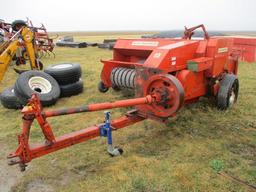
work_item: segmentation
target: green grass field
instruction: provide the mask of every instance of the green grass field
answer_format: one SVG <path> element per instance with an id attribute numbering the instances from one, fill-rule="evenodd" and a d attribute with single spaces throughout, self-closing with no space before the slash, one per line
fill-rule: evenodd
<path id="1" fill-rule="evenodd" d="M 114 132 L 114 144 L 120 146 L 124 149 L 124 153 L 121 157 L 110 158 L 106 151 L 106 138 L 98 138 L 79 144 L 32 161 L 27 168 L 26 172 L 20 174 L 18 166 L 8 167 L 6 161 L 7 154 L 15 150 L 17 146 L 17 135 L 20 131 L 21 117 L 20 111 L 6 109 L 0 106 L 0 191 L 8 191 L 11 187 L 12 191 L 40 191 L 44 192 L 59 191 L 67 192 L 72 191 L 101 192 L 105 191 L 120 192 L 124 191 L 137 192 L 161 192 L 165 191 L 184 192 L 198 191 L 207 192 L 235 192 L 250 191 L 247 187 L 235 182 L 216 173 L 215 169 L 218 163 L 224 172 L 256 185 L 256 64 L 240 63 L 239 69 L 240 89 L 238 102 L 234 108 L 225 112 L 217 110 L 213 102 L 203 98 L 198 102 L 185 107 L 178 113 L 177 117 L 170 119 L 166 125 L 151 120 L 147 120 L 121 130 Z M 55 48 L 56 58 L 52 57 L 41 59 L 45 65 L 67 61 L 80 63 L 83 70 L 84 93 L 73 97 L 60 99 L 55 106 L 48 108 L 56 108 L 81 105 L 91 103 L 117 100 L 130 97 L 122 93 L 110 91 L 104 94 L 98 92 L 97 87 L 100 77 L 101 66 L 100 59 L 109 59 L 112 55 L 111 51 L 90 47 L 85 49 Z M 104 117 L 103 112 L 94 112 L 54 118 L 49 119 L 57 136 L 95 124 L 103 121 Z M 10 68 L 0 86 L 0 90 L 13 85 L 18 76 Z M 76 39 L 101 42 L 105 38 L 114 38 L 118 36 L 114 34 L 107 36 L 102 35 L 95 36 L 76 36 Z M 43 141 L 40 128 L 34 123 L 32 131 L 31 142 Z M 126 109 L 113 109 L 112 118 L 118 117 L 127 111 Z M 126 34 L 121 36 L 127 38 L 139 36 Z"/>

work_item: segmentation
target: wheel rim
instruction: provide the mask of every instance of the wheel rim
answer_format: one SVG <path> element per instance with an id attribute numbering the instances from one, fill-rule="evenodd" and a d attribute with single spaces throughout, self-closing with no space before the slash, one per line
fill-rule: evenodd
<path id="1" fill-rule="evenodd" d="M 230 107 L 233 106 L 236 100 L 236 95 L 234 91 L 235 90 L 232 90 L 229 98 L 229 105 Z"/>
<path id="2" fill-rule="evenodd" d="M 231 107 L 236 103 L 238 94 L 238 88 L 239 84 L 238 86 L 238 81 L 235 81 L 232 86 L 229 97 L 228 102 L 229 107 Z"/>
<path id="3" fill-rule="evenodd" d="M 57 69 L 61 69 L 65 68 L 72 67 L 72 64 L 57 64 L 59 65 L 52 66 L 52 68 Z"/>
<path id="4" fill-rule="evenodd" d="M 41 94 L 45 94 L 49 93 L 52 89 L 52 86 L 50 82 L 46 79 L 42 77 L 38 77 L 38 76 L 36 77 L 31 77 L 29 80 L 28 84 L 31 89 L 36 92 Z"/>

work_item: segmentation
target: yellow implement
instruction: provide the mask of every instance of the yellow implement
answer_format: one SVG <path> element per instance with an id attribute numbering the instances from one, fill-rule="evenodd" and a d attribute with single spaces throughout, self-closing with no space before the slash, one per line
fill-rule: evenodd
<path id="1" fill-rule="evenodd" d="M 35 50 L 33 39 L 34 41 L 34 35 L 33 31 L 31 31 L 29 27 L 24 26 L 19 29 L 15 35 L 13 35 L 11 39 L 0 46 L 0 81 L 2 80 L 7 69 L 14 56 L 19 48 L 24 47 L 25 47 L 26 53 L 29 59 L 30 65 L 31 70 L 41 70 L 42 66 L 41 62 L 37 59 L 36 48 Z M 17 68 L 15 71 L 18 72 Z"/>

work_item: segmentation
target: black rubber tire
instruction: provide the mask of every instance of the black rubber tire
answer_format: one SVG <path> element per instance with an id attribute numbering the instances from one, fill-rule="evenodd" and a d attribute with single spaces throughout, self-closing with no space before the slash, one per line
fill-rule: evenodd
<path id="1" fill-rule="evenodd" d="M 98 46 L 98 48 L 107 49 L 111 48 L 110 47 L 109 44 L 105 43 L 99 43 Z"/>
<path id="2" fill-rule="evenodd" d="M 26 22 L 23 20 L 16 20 L 12 22 L 12 28 L 14 31 L 18 31 L 18 27 L 27 26 Z"/>
<path id="3" fill-rule="evenodd" d="M 225 110 L 231 107 L 237 101 L 239 90 L 239 81 L 236 75 L 232 74 L 226 74 L 222 80 L 220 82 L 220 86 L 217 95 L 217 107 L 221 110 Z M 230 102 L 231 96 L 233 93 L 234 95 L 233 99 L 234 98 L 232 103 Z"/>
<path id="4" fill-rule="evenodd" d="M 108 86 L 107 88 L 101 80 L 98 84 L 98 90 L 103 93 L 107 92 L 109 90 Z"/>
<path id="5" fill-rule="evenodd" d="M 56 64 L 50 65 L 43 71 L 46 73 L 50 75 L 54 78 L 55 78 L 57 82 L 61 85 L 65 85 L 77 82 L 80 79 L 81 75 L 81 68 L 79 64 L 75 63 L 62 63 L 60 64 Z"/>
<path id="6" fill-rule="evenodd" d="M 14 92 L 14 88 L 12 87 L 8 88 L 7 88 L 1 93 L 0 98 L 1 103 L 5 108 L 12 109 L 21 109 L 23 106 L 17 97 Z"/>
<path id="7" fill-rule="evenodd" d="M 68 97 L 79 94 L 83 92 L 83 82 L 80 78 L 80 80 L 74 83 L 65 85 L 60 85 L 61 95 L 61 97 Z"/>
<path id="8" fill-rule="evenodd" d="M 55 104 L 58 99 L 60 96 L 60 88 L 56 80 L 48 74 L 44 73 L 45 72 L 38 71 L 32 70 L 34 71 L 27 71 L 21 74 L 20 75 L 15 84 L 14 88 L 14 92 L 23 105 L 27 104 L 28 101 L 34 93 L 38 94 L 41 102 L 43 106 L 49 106 Z M 29 81 L 34 77 L 40 77 L 43 79 L 48 81 L 51 86 L 50 90 L 48 92 L 44 93 L 40 93 L 40 90 L 36 91 L 36 90 L 38 86 L 37 84 L 33 90 L 29 85 Z"/>

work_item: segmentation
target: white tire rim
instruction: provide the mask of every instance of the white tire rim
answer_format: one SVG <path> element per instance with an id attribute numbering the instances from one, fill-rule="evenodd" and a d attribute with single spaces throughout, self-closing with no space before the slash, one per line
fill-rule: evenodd
<path id="1" fill-rule="evenodd" d="M 236 96 L 234 91 L 232 90 L 229 100 L 229 105 L 232 106 L 235 102 Z"/>
<path id="2" fill-rule="evenodd" d="M 52 89 L 52 85 L 51 84 L 48 80 L 42 77 L 37 76 L 35 77 L 31 77 L 29 80 L 28 84 L 30 88 L 31 89 L 36 92 L 41 94 L 45 94 L 49 93 Z"/>
<path id="3" fill-rule="evenodd" d="M 72 64 L 59 64 L 51 67 L 54 69 L 62 69 L 72 67 Z"/>

